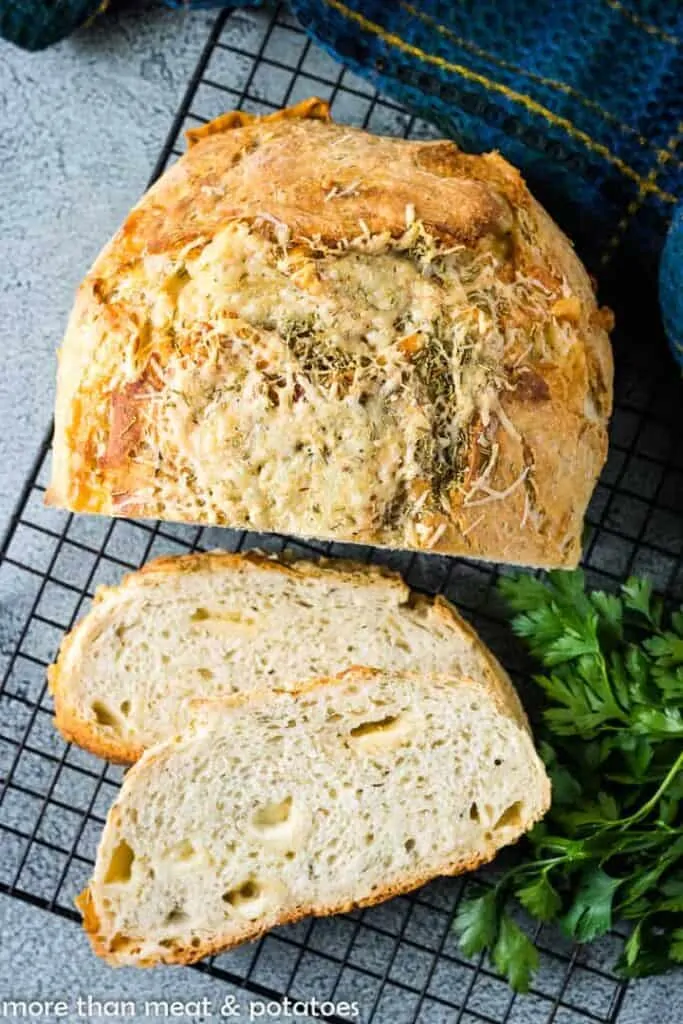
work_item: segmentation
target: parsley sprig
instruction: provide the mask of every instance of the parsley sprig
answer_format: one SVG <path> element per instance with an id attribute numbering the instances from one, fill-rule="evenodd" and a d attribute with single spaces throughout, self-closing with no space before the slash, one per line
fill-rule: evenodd
<path id="1" fill-rule="evenodd" d="M 533 677 L 546 698 L 536 740 L 553 785 L 553 804 L 544 821 L 534 827 L 521 846 L 522 856 L 489 890 L 481 890 L 461 903 L 453 925 L 463 952 L 470 956 L 487 950 L 495 966 L 517 991 L 527 991 L 539 962 L 537 946 L 510 914 L 517 902 L 537 923 L 556 922 L 577 942 L 587 943 L 606 933 L 617 918 L 633 924 L 616 969 L 630 978 L 663 972 L 683 960 L 683 608 L 667 617 L 647 580 L 631 578 L 622 586 L 620 595 L 586 591 L 583 573 L 552 572 L 544 579 L 523 575 L 501 579 L 500 589 L 513 613 L 512 627 L 545 670 Z"/>

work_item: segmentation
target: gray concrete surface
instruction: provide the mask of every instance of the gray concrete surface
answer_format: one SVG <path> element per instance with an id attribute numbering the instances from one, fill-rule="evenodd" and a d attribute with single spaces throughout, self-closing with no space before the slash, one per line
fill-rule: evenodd
<path id="1" fill-rule="evenodd" d="M 164 968 L 154 972 L 142 972 L 131 969 L 112 970 L 92 956 L 77 927 L 49 914 L 0 895 L 0 933 L 2 937 L 0 960 L 0 1020 L 59 1020 L 89 1024 L 99 1020 L 122 1024 L 134 1021 L 171 1019 L 199 1024 L 214 1020 L 250 1021 L 259 1010 L 256 1000 L 251 1004 L 244 992 L 222 980 L 212 978 L 196 970 Z M 44 1013 L 36 1005 L 28 1016 L 21 1011 L 6 1005 L 3 1017 L 3 1003 L 30 1001 L 43 1005 Z M 310 1018 L 297 1014 L 290 1018 L 291 1024 L 305 1024 Z M 173 1015 L 165 1018 L 166 1006 Z M 234 1016 L 228 1016 L 228 1010 L 235 1010 Z"/>
<path id="2" fill-rule="evenodd" d="M 172 12 L 144 3 L 116 5 L 116 11 L 54 48 L 38 54 L 27 54 L 0 42 L 0 217 L 3 257 L 0 261 L 0 347 L 3 369 L 0 375 L 0 525 L 4 524 L 31 457 L 51 418 L 55 355 L 77 285 L 95 255 L 143 189 L 207 33 L 212 12 Z"/>
<path id="3" fill-rule="evenodd" d="M 171 13 L 151 3 L 130 3 L 45 54 L 27 55 L 0 43 L 0 221 L 4 256 L 0 263 L 0 347 L 4 357 L 0 383 L 0 534 L 3 530 L 30 463 L 51 416 L 56 349 L 77 284 L 100 247 L 142 191 L 205 38 L 212 14 Z M 192 969 L 151 972 L 112 971 L 94 958 L 77 925 L 14 899 L 0 897 L 0 1000 L 65 1000 L 69 1005 L 68 1020 L 88 1019 L 75 1013 L 76 997 L 135 1001 L 137 1015 L 107 1012 L 106 1020 L 146 1019 L 141 1008 L 151 999 L 189 1003 L 206 997 L 216 1015 L 230 995 L 241 1003 L 236 1020 L 250 1019 L 245 994 Z M 390 965 L 393 941 L 368 928 L 356 934 L 350 921 L 317 922 L 311 934 L 311 949 L 340 956 L 350 947 L 351 965 L 388 973 L 391 979 L 428 977 L 431 957 L 408 946 Z M 68 768 L 61 769 L 54 795 L 75 811 L 44 814 L 39 833 L 42 838 L 69 849 L 93 792 L 91 777 L 78 774 L 76 767 L 99 771 L 96 760 L 72 750 Z M 683 996 L 679 979 L 668 978 L 632 986 L 622 1008 L 619 1024 L 682 1024 Z M 13 645 L 33 595 L 33 579 L 9 567 L 0 574 L 0 659 Z M 298 955 L 295 948 L 273 938 L 261 952 L 257 980 L 277 988 L 285 984 Z M 575 972 L 567 997 L 602 1018 L 607 1011 L 614 989 L 585 970 Z M 23 886 L 50 896 L 63 862 L 36 845 L 21 872 Z M 329 992 L 331 965 L 312 951 L 297 968 L 302 999 Z M 398 1024 L 412 1020 L 415 999 L 388 983 L 379 1006 L 377 1021 Z M 38 820 L 40 801 L 15 795 L 3 805 L 2 824 L 30 830 Z M 482 1012 L 503 1013 L 510 993 L 495 979 L 480 979 L 469 1005 Z M 54 762 L 25 757 L 15 776 L 24 787 L 45 794 Z M 452 998 L 467 982 L 467 972 L 444 963 L 431 974 L 429 993 Z M 431 949 L 445 916 L 425 911 L 412 916 L 406 935 Z M 372 1005 L 377 989 L 349 967 L 337 998 L 358 998 L 366 1009 Z M 31 744 L 56 758 L 64 749 L 44 713 L 31 728 Z M 549 1003 L 530 999 L 516 1002 L 508 1018 L 516 1024 L 545 1022 Z M 0 880 L 10 879 L 21 860 L 23 846 L 4 833 L 0 839 Z M 6 702 L 0 710 L 3 734 L 19 734 L 26 726 L 27 710 L 18 702 Z M 407 908 L 399 899 L 370 913 L 370 921 L 395 930 Z M 41 671 L 31 675 L 24 666 L 22 678 L 12 680 L 16 691 L 35 701 L 45 680 Z M 427 997 L 420 1013 L 421 1024 L 462 1019 Z M 60 899 L 66 907 L 84 879 L 77 863 L 71 864 Z M 563 977 L 549 961 L 542 966 L 541 983 L 548 992 L 558 991 Z M 50 616 L 71 615 L 64 593 L 44 594 Z M 77 840 L 80 854 L 91 857 L 98 834 L 89 824 Z M 594 966 L 609 964 L 616 950 L 603 943 L 589 953 Z M 244 62 L 226 62 L 221 73 L 238 83 L 244 76 Z M 59 637 L 46 634 L 31 640 L 49 658 Z M 81 519 L 75 528 L 96 540 L 102 522 Z M 34 520 L 58 525 L 61 513 L 33 509 Z M 114 790 L 105 786 L 94 804 L 95 813 L 103 814 Z M 560 1008 L 556 1024 L 576 1024 L 585 1019 Z M 249 949 L 231 961 L 231 970 L 247 970 Z M 45 553 L 26 548 L 21 554 L 38 566 Z M 0 749 L 0 778 L 7 767 L 8 747 Z M 75 564 L 65 570 L 77 580 L 83 566 Z M 207 1020 L 191 1010 L 178 1020 Z M 254 86 L 266 91 L 279 85 L 264 80 Z M 317 53 L 318 67 L 329 69 L 329 59 Z M 353 120 L 354 110 L 338 110 L 339 118 Z M 130 527 L 121 548 L 134 544 Z M 443 896 L 437 885 L 432 893 L 437 905 Z"/>

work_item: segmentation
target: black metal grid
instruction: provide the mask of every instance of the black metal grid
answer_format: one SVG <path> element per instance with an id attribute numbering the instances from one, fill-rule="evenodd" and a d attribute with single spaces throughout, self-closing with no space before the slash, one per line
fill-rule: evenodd
<path id="1" fill-rule="evenodd" d="M 42 505 L 51 454 L 47 438 L 32 469 L 0 555 L 0 590 L 8 621 L 2 646 L 3 680 L 0 690 L 0 891 L 76 921 L 73 899 L 89 876 L 106 811 L 120 783 L 122 771 L 64 743 L 53 728 L 44 675 L 64 632 L 87 610 L 96 585 L 113 582 L 158 554 L 218 548 L 298 549 L 304 554 L 352 555 L 398 567 L 413 587 L 453 598 L 514 674 L 520 657 L 502 624 L 493 584 L 503 569 L 458 559 L 291 541 L 284 537 L 165 524 L 69 515 Z M 616 934 L 580 951 L 546 928 L 540 932 L 541 967 L 530 994 L 516 998 L 484 958 L 465 959 L 458 951 L 449 926 L 468 879 L 440 880 L 381 906 L 279 929 L 259 942 L 211 959 L 199 968 L 263 997 L 360 1001 L 362 1022 L 381 1024 L 475 1024 L 581 1024 L 615 1024 L 625 990 L 611 970 L 622 943 Z M 591 504 L 584 565 L 592 582 L 612 587 L 633 571 L 649 574 L 659 591 L 673 599 L 683 598 L 683 445 L 678 444 L 682 405 L 680 383 L 662 351 L 654 353 L 639 340 L 619 342 L 617 394 L 609 460 Z M 222 12 L 216 20 L 151 179 L 179 154 L 178 137 L 183 128 L 235 107 L 263 113 L 313 94 L 329 99 L 336 119 L 382 132 L 420 138 L 435 134 L 430 127 L 338 65 L 311 42 L 284 9 L 271 16 Z"/>

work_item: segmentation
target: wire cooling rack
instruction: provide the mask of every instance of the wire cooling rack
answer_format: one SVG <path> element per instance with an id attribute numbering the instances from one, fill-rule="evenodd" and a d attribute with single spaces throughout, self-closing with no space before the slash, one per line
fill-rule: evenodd
<path id="1" fill-rule="evenodd" d="M 74 897 L 89 878 L 100 830 L 121 778 L 121 770 L 64 743 L 53 729 L 44 675 L 64 633 L 88 607 L 96 585 L 114 582 L 155 555 L 219 547 L 232 550 L 251 547 L 359 557 L 393 565 L 419 590 L 444 593 L 456 602 L 513 673 L 520 669 L 519 654 L 502 625 L 494 588 L 499 569 L 461 559 L 292 542 L 289 538 L 175 525 L 69 515 L 43 506 L 51 451 L 48 437 L 29 476 L 0 555 L 0 592 L 6 611 L 2 642 L 3 680 L 0 690 L 0 891 L 75 921 Z M 449 925 L 469 880 L 443 879 L 377 907 L 282 928 L 258 942 L 207 961 L 201 968 L 262 997 L 360 1002 L 362 1022 L 378 1024 L 554 1024 L 616 1024 L 625 990 L 611 969 L 622 945 L 615 933 L 586 948 L 574 948 L 553 931 L 540 931 L 541 966 L 530 994 L 515 997 L 485 958 L 466 959 L 459 953 Z M 610 457 L 589 509 L 584 565 L 592 583 L 613 587 L 631 572 L 647 574 L 660 592 L 672 599 L 683 598 L 683 450 L 680 433 L 683 405 L 680 383 L 662 344 L 617 336 L 617 403 L 612 425 Z M 435 131 L 331 60 L 281 8 L 271 16 L 225 12 L 218 15 L 152 177 L 180 154 L 180 131 L 234 107 L 264 113 L 315 94 L 330 100 L 335 119 L 382 133 L 429 138 Z"/>

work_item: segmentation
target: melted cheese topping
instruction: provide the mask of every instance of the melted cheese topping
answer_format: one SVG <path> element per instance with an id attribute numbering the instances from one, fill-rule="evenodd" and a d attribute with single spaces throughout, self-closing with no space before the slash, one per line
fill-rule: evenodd
<path id="1" fill-rule="evenodd" d="M 268 240 L 242 223 L 232 223 L 207 244 L 196 243 L 179 258 L 150 256 L 120 279 L 106 309 L 149 308 L 147 322 L 116 321 L 122 335 L 124 358 L 109 368 L 111 392 L 144 378 L 146 386 L 138 397 L 143 430 L 133 460 L 146 469 L 144 498 L 150 512 L 156 502 L 167 517 L 240 524 L 320 536 L 333 534 L 356 538 L 406 531 L 415 545 L 432 546 L 445 528 L 438 513 L 448 513 L 454 492 L 462 491 L 470 425 L 477 417 L 486 428 L 494 412 L 509 431 L 496 396 L 506 383 L 503 367 L 525 359 L 540 359 L 572 342 L 572 327 L 547 313 L 556 295 L 544 282 L 517 274 L 511 283 L 509 251 L 503 242 L 489 240 L 476 249 L 440 250 L 418 223 L 409 221 L 402 240 L 363 236 L 337 250 L 310 250 Z M 485 489 L 495 461 L 495 450 L 478 482 Z M 487 496 L 469 482 L 466 501 Z M 116 507 L 125 512 L 126 495 L 119 496 Z M 104 435 L 97 440 L 100 455 L 108 442 Z M 137 505 L 141 497 L 138 487 L 129 500 Z"/>

